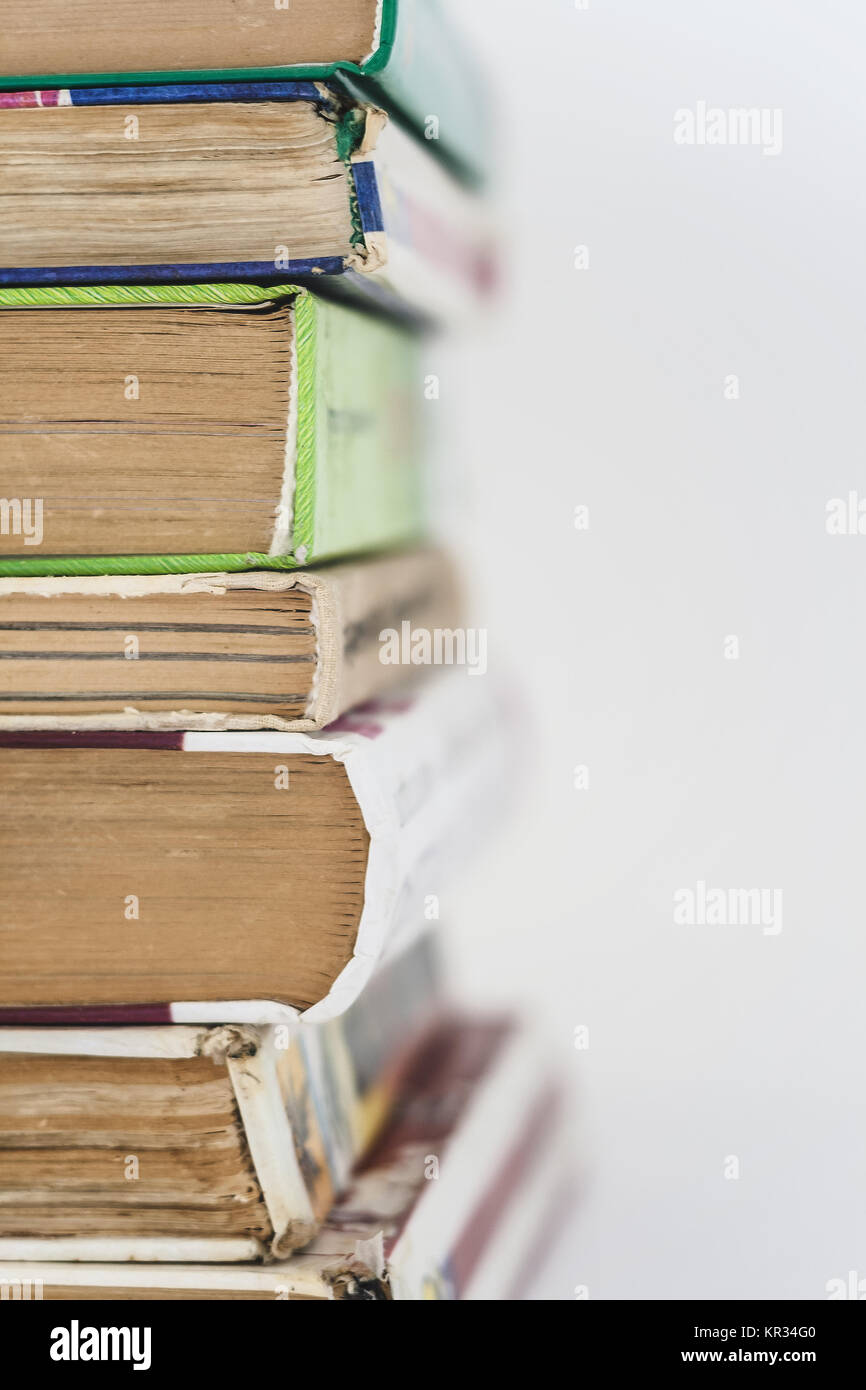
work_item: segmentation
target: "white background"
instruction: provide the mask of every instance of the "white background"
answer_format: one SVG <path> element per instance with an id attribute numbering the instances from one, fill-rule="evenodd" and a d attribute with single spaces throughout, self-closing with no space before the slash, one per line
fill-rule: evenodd
<path id="1" fill-rule="evenodd" d="M 506 290 L 496 319 L 467 344 L 432 351 L 452 425 L 448 453 L 461 511 L 450 531 L 474 580 L 474 621 L 489 628 L 492 672 L 516 675 L 527 701 L 526 747 L 515 750 L 513 820 L 446 911 L 461 987 L 482 1002 L 521 1000 L 540 1017 L 580 1110 L 576 1143 L 588 1170 L 578 1219 L 542 1275 L 538 1296 L 568 1300 L 579 1283 L 595 1298 L 824 1298 L 828 1279 L 866 1274 L 864 1072 L 864 850 L 866 537 L 826 534 L 825 503 L 858 488 L 865 499 L 866 7 L 852 0 L 592 0 L 584 12 L 570 0 L 463 0 L 454 7 L 490 75 L 500 107 Z M 674 112 L 705 100 L 710 106 L 782 108 L 783 151 L 774 159 L 755 147 L 680 147 L 673 142 Z M 716 888 L 781 888 L 784 930 L 673 925 L 673 893 L 701 880 Z M 590 789 L 574 790 L 575 765 L 588 765 Z M 573 529 L 576 506 L 589 507 L 590 531 Z M 590 1028 L 590 1050 L 573 1049 L 576 1026 Z M 589 247 L 589 270 L 574 269 L 574 247 Z M 724 660 L 725 638 L 739 637 L 740 660 Z M 728 375 L 739 376 L 740 399 L 724 399 Z M 724 1178 L 729 1156 L 739 1159 L 739 1180 Z"/>

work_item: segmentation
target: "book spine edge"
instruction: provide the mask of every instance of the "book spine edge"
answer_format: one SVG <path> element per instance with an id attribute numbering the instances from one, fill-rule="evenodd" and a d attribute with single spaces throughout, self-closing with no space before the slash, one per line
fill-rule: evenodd
<path id="1" fill-rule="evenodd" d="M 268 1030 L 259 1034 L 255 1041 L 255 1051 L 226 1052 L 226 1063 L 238 1106 L 252 1163 L 272 1226 L 270 1253 L 280 1257 L 308 1243 L 314 1236 L 318 1226 L 310 1197 L 298 1161 L 291 1124 L 281 1094 L 276 1068 L 273 1033 Z"/>

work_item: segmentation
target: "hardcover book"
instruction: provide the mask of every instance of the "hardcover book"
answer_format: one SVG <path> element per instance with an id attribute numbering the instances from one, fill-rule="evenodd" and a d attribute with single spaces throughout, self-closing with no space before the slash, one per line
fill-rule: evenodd
<path id="1" fill-rule="evenodd" d="M 379 960 L 387 958 L 435 919 L 454 870 L 501 795 L 505 761 L 505 719 L 487 683 L 455 668 L 411 690 L 360 706 L 321 733 L 228 733 L 0 731 L 0 774 L 5 788 L 0 820 L 0 1025 L 75 1022 L 81 1005 L 104 1022 L 288 1022 L 300 1012 L 317 1021 L 343 1012 L 357 997 Z"/>
<path id="2" fill-rule="evenodd" d="M 283 1256 L 308 1242 L 348 1184 L 354 1164 L 376 1138 L 411 1060 L 433 1027 L 439 1010 L 438 966 L 429 932 L 376 976 L 350 1011 L 327 1024 L 262 1027 L 0 1028 L 0 1255 L 4 1258 L 205 1261 L 260 1260 Z"/>
<path id="3" fill-rule="evenodd" d="M 461 618 L 454 571 L 441 551 L 421 549 L 379 558 L 290 573 L 255 572 L 134 577 L 0 579 L 0 729 L 49 729 L 318 730 L 347 711 L 405 680 L 412 668 L 385 659 L 389 651 L 380 638 L 404 629 L 454 631 Z"/>
<path id="4" fill-rule="evenodd" d="M 4 456 L 0 505 L 0 576 L 132 574 L 285 569 L 406 543 L 422 532 L 424 408 L 421 350 L 416 336 L 387 322 L 330 302 L 294 286 L 192 285 L 0 289 L 0 444 Z"/>
<path id="5" fill-rule="evenodd" d="M 235 82 L 287 79 L 326 79 L 392 110 L 467 177 L 477 177 L 490 137 L 480 74 L 444 17 L 439 0 L 287 0 L 280 4 L 255 0 L 155 0 L 77 0 L 74 23 L 69 23 L 69 0 L 0 0 L 0 31 L 4 36 L 0 60 L 0 90 L 191 81 Z"/>
<path id="6" fill-rule="evenodd" d="M 17 93 L 0 98 L 0 181 L 4 189 L 0 242 L 0 285 L 132 284 L 213 281 L 293 282 L 302 276 L 433 319 L 456 317 L 484 298 L 494 279 L 489 230 L 483 203 L 429 154 L 429 145 L 413 139 L 376 107 L 348 103 L 341 93 L 311 82 L 74 89 Z"/>
<path id="7" fill-rule="evenodd" d="M 392 1120 L 317 1237 L 291 1258 L 260 1268 L 246 1266 L 48 1263 L 35 1242 L 3 1241 L 0 1280 L 23 1297 L 54 1299 L 162 1299 L 382 1301 L 519 1299 L 527 1290 L 573 1198 L 567 1171 L 569 1145 L 560 1082 L 544 1067 L 532 1035 L 493 1022 L 455 1021 L 433 1035 L 406 1075 Z"/>

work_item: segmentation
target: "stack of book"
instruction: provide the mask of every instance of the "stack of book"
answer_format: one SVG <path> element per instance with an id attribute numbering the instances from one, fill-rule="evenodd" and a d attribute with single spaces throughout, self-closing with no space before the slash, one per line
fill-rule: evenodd
<path id="1" fill-rule="evenodd" d="M 0 777 L 0 1283 L 58 1299 L 517 1297 L 560 1192 L 560 1099 L 528 1034 L 511 1023 L 460 1016 L 449 1007 L 431 928 L 447 876 L 501 785 L 509 733 L 488 681 L 469 678 L 460 590 L 449 557 L 427 539 L 423 478 L 426 334 L 483 302 L 495 278 L 482 183 L 487 117 L 475 73 L 431 0 L 300 0 L 268 6 L 249 0 L 80 0 L 70 25 L 67 0 L 7 0 L 0 60 Z"/>

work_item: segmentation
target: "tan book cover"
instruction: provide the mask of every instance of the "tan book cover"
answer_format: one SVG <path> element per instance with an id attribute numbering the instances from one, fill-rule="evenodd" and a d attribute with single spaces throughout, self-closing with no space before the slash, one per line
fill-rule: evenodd
<path id="1" fill-rule="evenodd" d="M 412 630 L 455 630 L 461 618 L 461 606 L 454 569 L 443 551 L 421 549 L 309 571 L 10 579 L 0 578 L 0 729 L 139 730 L 254 730 L 311 731 L 321 729 L 347 710 L 405 681 L 414 668 L 385 661 L 381 634 L 409 623 Z"/>

